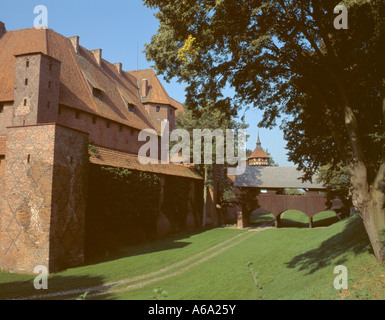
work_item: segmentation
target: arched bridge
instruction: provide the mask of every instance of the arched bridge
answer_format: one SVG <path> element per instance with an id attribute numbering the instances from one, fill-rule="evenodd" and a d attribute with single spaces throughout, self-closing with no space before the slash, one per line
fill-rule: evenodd
<path id="1" fill-rule="evenodd" d="M 309 218 L 309 227 L 313 228 L 313 217 L 318 213 L 324 211 L 334 211 L 338 214 L 344 208 L 341 200 L 329 201 L 324 186 L 316 183 L 303 183 L 300 179 L 302 174 L 293 167 L 246 167 L 246 172 L 242 175 L 235 177 L 235 186 L 239 188 L 241 193 L 242 204 L 237 208 L 238 224 L 239 227 L 245 227 L 249 225 L 251 212 L 256 209 L 260 208 L 272 213 L 275 217 L 275 226 L 279 228 L 282 213 L 288 210 L 298 210 L 304 212 Z M 306 191 L 306 195 L 286 195 L 281 193 L 285 189 L 302 189 Z"/>

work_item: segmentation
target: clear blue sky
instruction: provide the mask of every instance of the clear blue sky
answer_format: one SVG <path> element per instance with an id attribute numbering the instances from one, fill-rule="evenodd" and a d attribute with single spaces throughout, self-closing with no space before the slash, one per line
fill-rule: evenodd
<path id="1" fill-rule="evenodd" d="M 36 16 L 33 12 L 36 5 L 45 5 L 48 10 L 48 27 L 65 36 L 79 35 L 80 39 L 80 44 L 88 49 L 103 48 L 103 58 L 113 63 L 122 61 L 124 70 L 136 70 L 138 65 L 140 69 L 151 68 L 152 62 L 147 62 L 143 53 L 145 43 L 149 43 L 152 37 L 158 30 L 158 21 L 154 16 L 154 12 L 143 5 L 141 0 L 112 0 L 108 1 L 94 0 L 69 0 L 65 1 L 53 0 L 0 0 L 0 20 L 5 23 L 7 30 L 23 29 L 32 27 Z M 287 160 L 285 145 L 282 132 L 277 128 L 273 130 L 260 129 L 261 145 L 270 152 L 275 160 L 281 166 L 293 166 Z M 254 149 L 257 141 L 257 124 L 262 116 L 261 111 L 252 109 L 246 113 L 246 121 L 250 126 L 248 130 L 250 137 L 247 145 L 248 149 Z M 184 86 L 174 81 L 166 83 L 161 76 L 160 79 L 171 97 L 181 102 L 185 100 Z M 139 58 L 136 52 L 139 44 Z"/>

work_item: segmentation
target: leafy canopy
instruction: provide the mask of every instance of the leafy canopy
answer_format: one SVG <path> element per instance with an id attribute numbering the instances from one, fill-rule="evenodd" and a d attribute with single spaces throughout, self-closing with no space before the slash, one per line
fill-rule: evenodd
<path id="1" fill-rule="evenodd" d="M 384 130 L 385 20 L 385 3 L 381 0 L 353 0 L 340 2 L 348 7 L 349 21 L 347 30 L 334 29 L 334 20 L 337 16 L 333 11 L 340 1 L 324 0 L 191 0 L 144 0 L 145 5 L 158 10 L 156 15 L 160 23 L 158 32 L 146 47 L 147 60 L 155 61 L 155 69 L 168 80 L 174 77 L 187 84 L 186 105 L 198 115 L 202 107 L 219 110 L 228 117 L 235 116 L 243 106 L 258 108 L 264 112 L 260 125 L 269 128 L 275 125 L 278 117 L 285 116 L 282 126 L 288 145 L 290 159 L 307 171 L 309 177 L 323 164 L 363 160 L 368 171 L 368 179 L 373 180 L 379 165 L 383 160 Z M 228 86 L 235 90 L 235 96 L 227 97 L 222 94 Z M 214 102 L 208 107 L 206 101 Z"/>

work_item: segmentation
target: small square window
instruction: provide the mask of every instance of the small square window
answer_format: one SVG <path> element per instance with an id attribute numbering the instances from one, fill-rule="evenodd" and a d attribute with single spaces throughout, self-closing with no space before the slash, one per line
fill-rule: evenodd
<path id="1" fill-rule="evenodd" d="M 131 112 L 135 112 L 135 106 L 132 104 L 128 103 L 128 110 Z"/>
<path id="2" fill-rule="evenodd" d="M 102 90 L 94 87 L 93 90 L 93 95 L 98 98 L 101 98 L 102 96 Z"/>

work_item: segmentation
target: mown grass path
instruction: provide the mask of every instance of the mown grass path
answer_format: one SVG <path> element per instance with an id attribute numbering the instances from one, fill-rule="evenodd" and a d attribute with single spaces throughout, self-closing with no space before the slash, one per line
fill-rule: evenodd
<path id="1" fill-rule="evenodd" d="M 143 287 L 162 280 L 168 279 L 181 274 L 211 259 L 229 249 L 237 245 L 251 237 L 254 234 L 248 232 L 239 234 L 219 243 L 188 258 L 182 260 L 153 272 L 113 282 L 102 285 L 85 288 L 81 288 L 51 293 L 18 298 L 18 300 L 28 300 L 51 299 L 59 298 L 70 299 L 76 298 L 85 292 L 89 293 L 86 297 L 93 297 L 113 293 L 123 292 Z M 265 226 L 260 228 L 249 230 L 255 232 L 266 230 Z"/>

